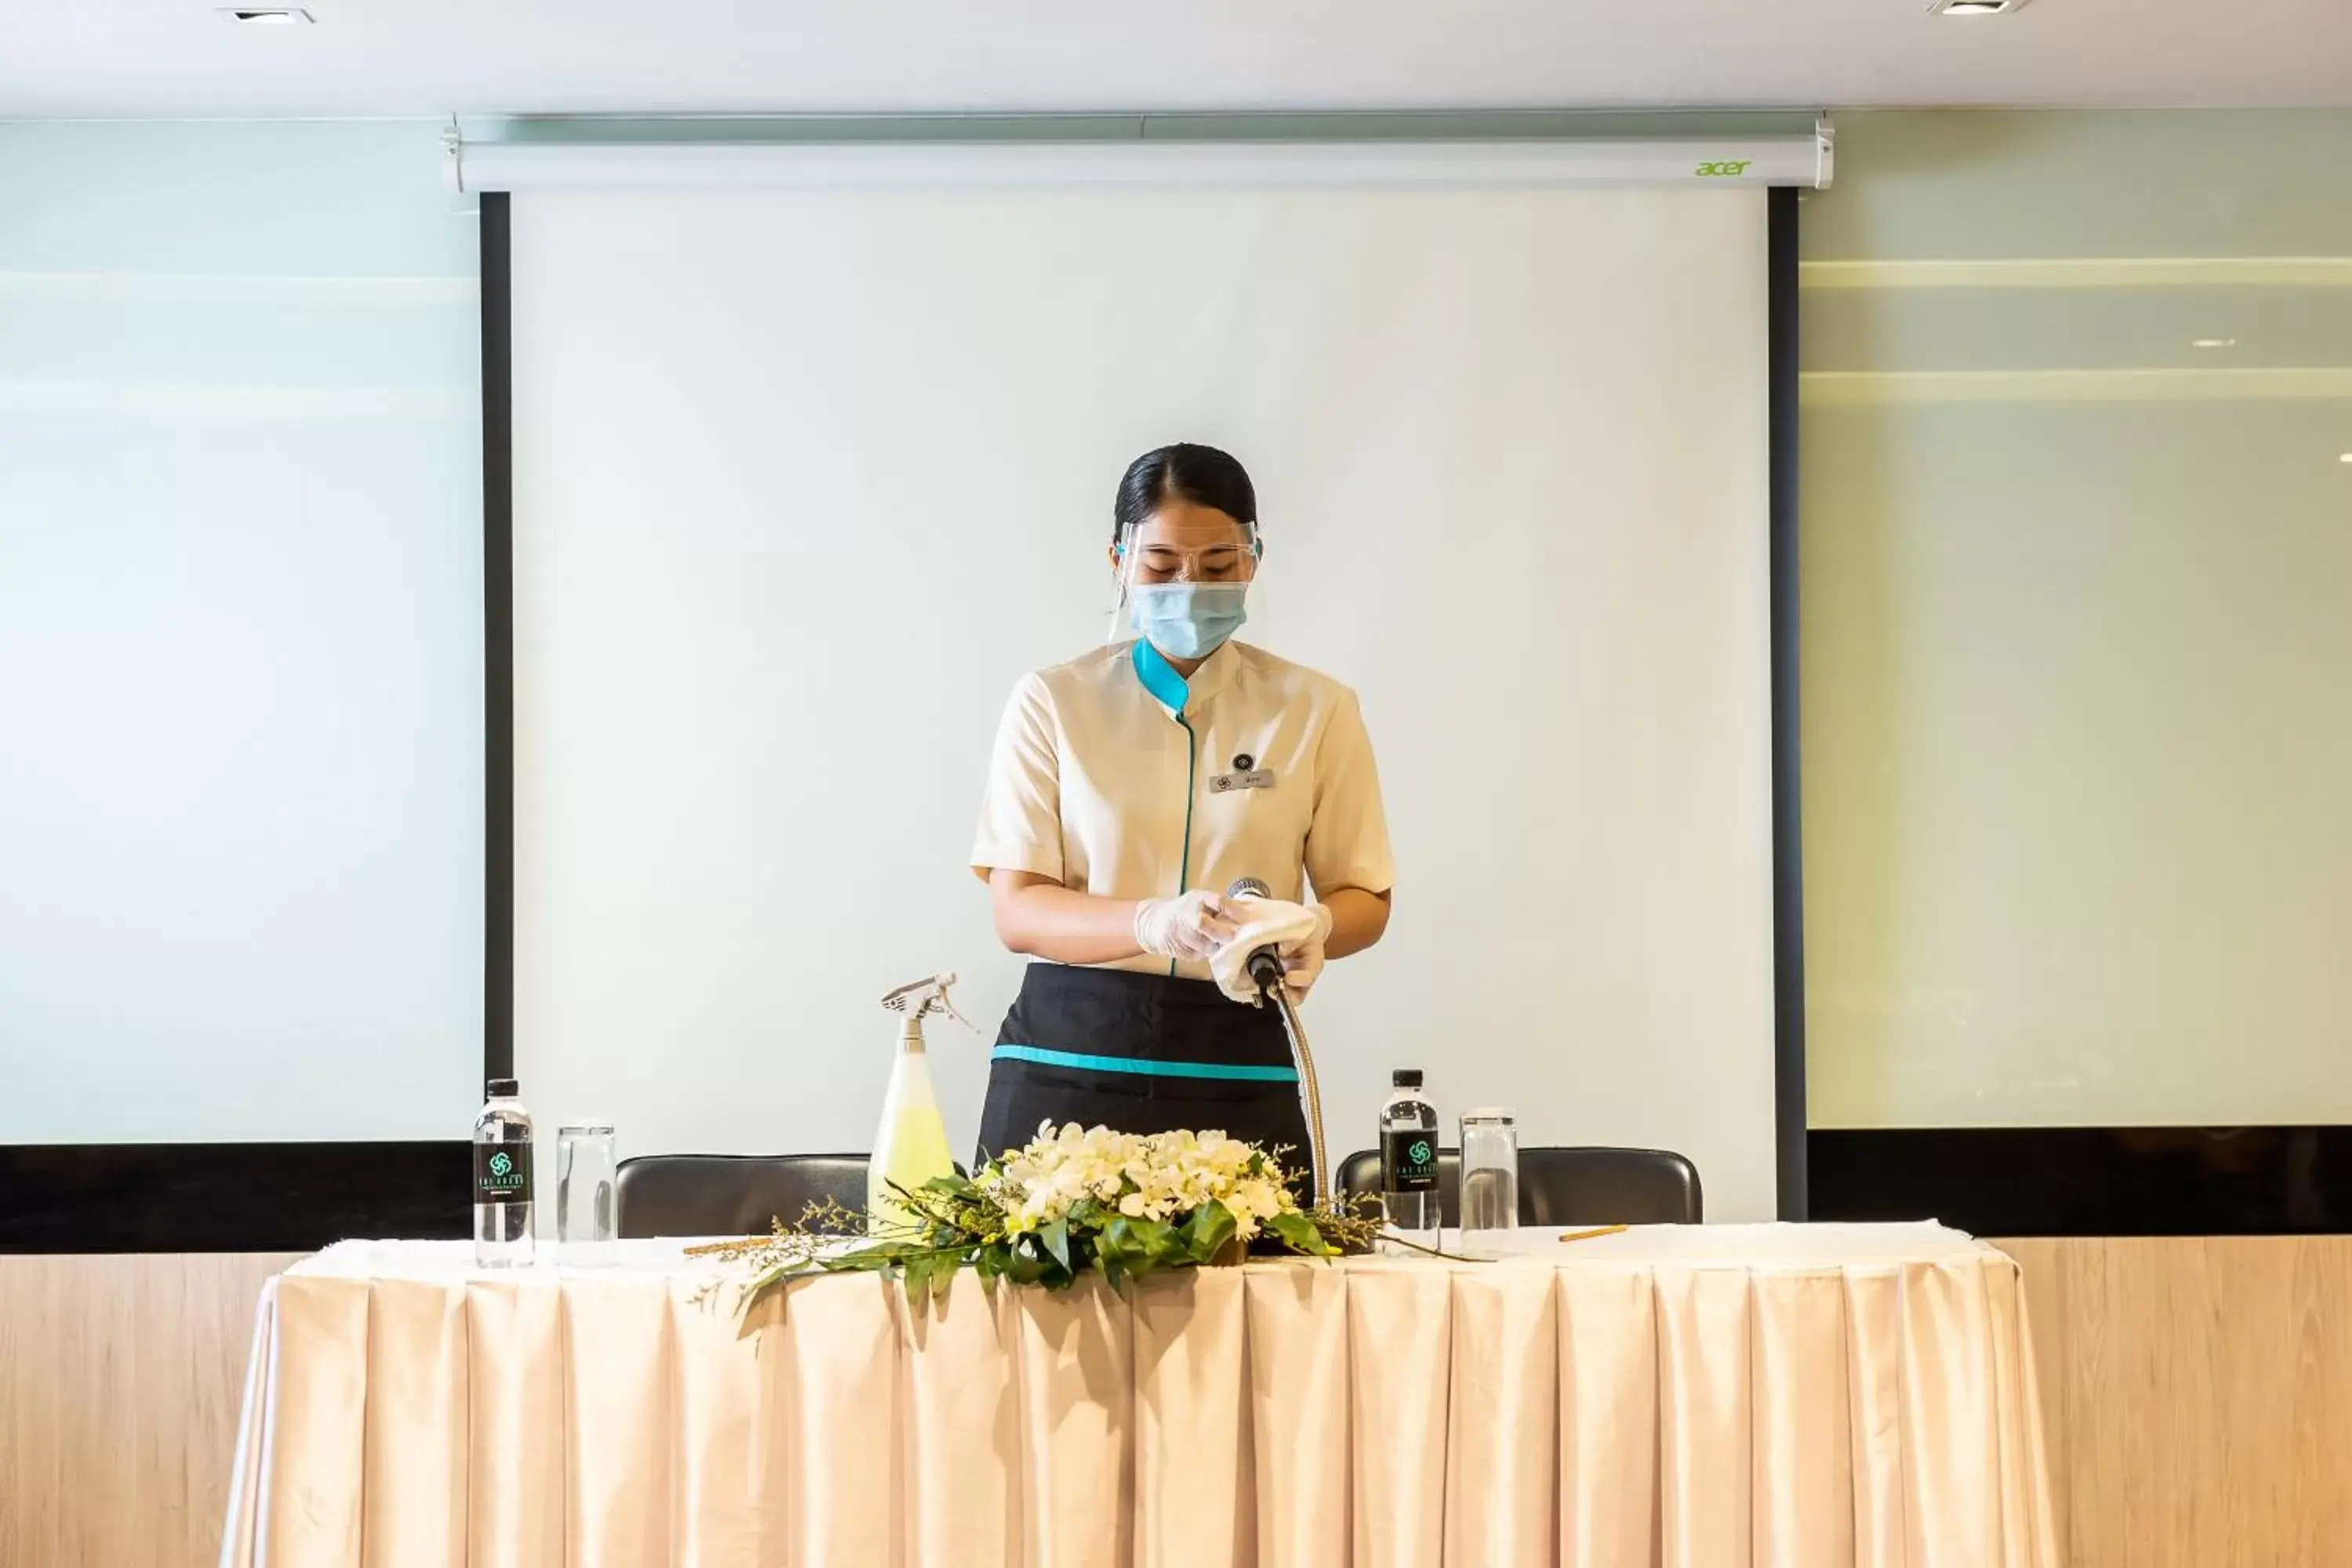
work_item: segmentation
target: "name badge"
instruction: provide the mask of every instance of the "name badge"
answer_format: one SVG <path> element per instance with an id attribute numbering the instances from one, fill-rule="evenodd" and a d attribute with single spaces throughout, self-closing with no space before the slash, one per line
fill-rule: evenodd
<path id="1" fill-rule="evenodd" d="M 1209 782 L 1212 794 L 1220 794 L 1241 790 L 1273 788 L 1276 780 L 1273 771 L 1261 768 L 1213 775 Z"/>

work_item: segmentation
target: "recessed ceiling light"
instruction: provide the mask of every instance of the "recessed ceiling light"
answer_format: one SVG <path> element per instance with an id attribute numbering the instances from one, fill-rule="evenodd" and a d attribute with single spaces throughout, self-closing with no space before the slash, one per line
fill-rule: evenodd
<path id="1" fill-rule="evenodd" d="M 1931 13 L 1948 16 L 1990 16 L 2007 14 L 2022 8 L 2028 0 L 1934 0 L 1929 8 Z"/>
<path id="2" fill-rule="evenodd" d="M 2200 350 L 2217 350 L 2236 347 L 2238 340 L 2233 337 L 2229 338 L 2200 338 L 2190 341 L 2190 347 Z"/>
<path id="3" fill-rule="evenodd" d="M 2347 451 L 2339 454 L 2339 462 L 2347 465 L 2352 465 L 2352 451 Z"/>
<path id="4" fill-rule="evenodd" d="M 315 17 L 305 8 L 268 8 L 265 9 L 224 9 L 220 13 L 224 17 L 236 23 L 260 25 L 302 25 L 315 23 Z"/>

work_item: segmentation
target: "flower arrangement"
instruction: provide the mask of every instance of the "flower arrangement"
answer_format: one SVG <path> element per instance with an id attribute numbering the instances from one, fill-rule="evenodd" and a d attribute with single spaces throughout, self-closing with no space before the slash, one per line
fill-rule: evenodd
<path id="1" fill-rule="evenodd" d="M 1262 1237 L 1306 1257 L 1327 1258 L 1366 1247 L 1382 1230 L 1379 1217 L 1326 1206 L 1300 1208 L 1276 1152 L 1213 1131 L 1139 1135 L 1048 1123 L 1036 1140 L 966 1175 L 936 1177 L 917 1190 L 892 1188 L 910 1217 L 861 1246 L 845 1247 L 844 1236 L 864 1230 L 863 1217 L 831 1205 L 814 1205 L 796 1226 L 777 1222 L 770 1237 L 695 1248 L 751 1265 L 744 1306 L 793 1277 L 814 1272 L 870 1271 L 902 1281 L 909 1302 L 919 1306 L 943 1293 L 957 1271 L 969 1266 L 990 1289 L 1000 1279 L 1064 1290 L 1089 1272 L 1110 1283 L 1235 1258 Z"/>

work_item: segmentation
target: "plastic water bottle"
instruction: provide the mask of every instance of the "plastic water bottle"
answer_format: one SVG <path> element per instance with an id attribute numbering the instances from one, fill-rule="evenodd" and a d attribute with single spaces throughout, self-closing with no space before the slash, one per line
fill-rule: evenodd
<path id="1" fill-rule="evenodd" d="M 1381 1195 L 1383 1211 L 1391 1228 L 1407 1233 L 1435 1233 L 1441 1222 L 1438 1169 L 1437 1119 L 1434 1108 L 1423 1095 L 1423 1073 L 1419 1069 L 1397 1069 L 1391 1074 L 1392 1090 L 1380 1115 Z"/>
<path id="2" fill-rule="evenodd" d="M 489 1079 L 488 1099 L 474 1128 L 474 1254 L 477 1264 L 485 1267 L 529 1266 L 533 1258 L 533 1126 L 530 1113 L 520 1102 L 517 1079 Z"/>

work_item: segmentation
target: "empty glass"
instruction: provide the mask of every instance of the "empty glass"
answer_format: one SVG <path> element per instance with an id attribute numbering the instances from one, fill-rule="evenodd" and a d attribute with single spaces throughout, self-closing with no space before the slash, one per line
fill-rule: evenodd
<path id="1" fill-rule="evenodd" d="M 1475 1232 L 1516 1228 L 1518 1222 L 1517 1186 L 1517 1148 L 1514 1112 L 1506 1109 L 1486 1108 L 1466 1111 L 1460 1120 L 1460 1223 L 1465 1237 Z"/>
<path id="2" fill-rule="evenodd" d="M 615 1131 L 610 1125 L 568 1125 L 559 1129 L 557 1151 L 558 1169 L 557 1217 L 559 1249 L 562 1261 L 580 1265 L 609 1261 L 616 1235 L 614 1194 L 616 1168 Z"/>

